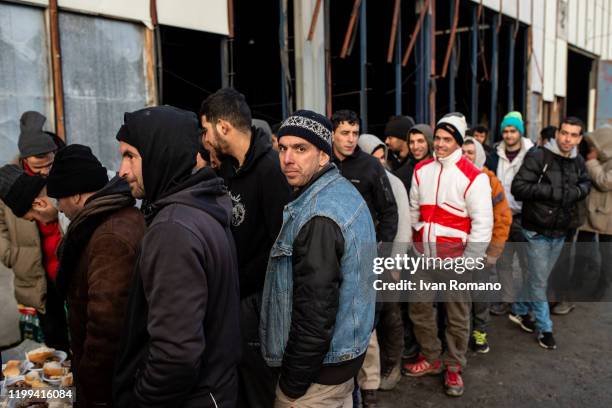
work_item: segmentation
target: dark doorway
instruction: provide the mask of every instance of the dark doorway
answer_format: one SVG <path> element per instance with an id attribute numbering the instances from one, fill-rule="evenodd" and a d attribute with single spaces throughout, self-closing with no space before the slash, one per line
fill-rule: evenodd
<path id="1" fill-rule="evenodd" d="M 567 78 L 566 112 L 568 116 L 574 116 L 579 118 L 586 124 L 588 120 L 588 108 L 591 73 L 593 66 L 593 59 L 586 56 L 571 49 L 568 49 Z"/>
<path id="2" fill-rule="evenodd" d="M 222 36 L 204 32 L 167 26 L 160 26 L 161 34 L 162 62 L 163 72 L 160 104 L 167 104 L 198 113 L 201 102 L 210 94 L 220 88 L 222 84 L 221 55 L 220 49 Z"/>

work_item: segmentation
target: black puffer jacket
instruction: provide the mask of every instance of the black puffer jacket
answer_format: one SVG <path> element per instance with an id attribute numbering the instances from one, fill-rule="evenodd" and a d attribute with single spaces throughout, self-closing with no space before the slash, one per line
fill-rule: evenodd
<path id="1" fill-rule="evenodd" d="M 155 214 L 142 242 L 141 253 L 130 294 L 120 355 L 116 364 L 113 390 L 115 407 L 125 408 L 144 407 L 235 407 L 238 387 L 236 365 L 240 358 L 239 298 L 236 254 L 230 229 L 231 203 L 221 179 L 216 177 L 210 169 L 204 168 L 194 175 L 178 191 L 155 202 Z"/>
<path id="2" fill-rule="evenodd" d="M 237 162 L 231 158 L 224 160 L 218 173 L 224 180 L 229 190 L 233 205 L 231 227 L 237 250 L 240 281 L 240 297 L 244 298 L 254 293 L 262 292 L 269 253 L 282 225 L 282 214 L 284 206 L 288 203 L 291 189 L 285 177 L 281 172 L 278 153 L 272 149 L 270 138 L 260 129 L 252 128 L 251 142 L 242 167 L 237 168 Z"/>
<path id="3" fill-rule="evenodd" d="M 522 213 L 522 226 L 526 229 L 551 237 L 562 237 L 566 235 L 567 231 L 579 227 L 583 221 L 579 216 L 577 203 L 587 197 L 592 186 L 582 157 L 575 154 L 570 157 L 561 156 L 555 140 L 551 140 L 545 147 L 539 147 L 528 152 L 520 169 L 513 181 L 511 191 L 516 200 L 523 202 Z"/>
<path id="4" fill-rule="evenodd" d="M 378 160 L 372 156 L 363 152 L 359 147 L 356 147 L 354 153 L 341 161 L 335 156 L 333 160 L 343 176 L 349 180 L 358 190 L 367 204 L 369 209 L 376 229 L 377 242 L 393 242 L 397 231 L 398 218 L 397 205 L 385 170 Z"/>

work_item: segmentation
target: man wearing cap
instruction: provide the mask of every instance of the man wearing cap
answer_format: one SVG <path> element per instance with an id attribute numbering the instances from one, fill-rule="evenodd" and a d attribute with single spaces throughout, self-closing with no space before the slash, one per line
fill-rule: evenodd
<path id="1" fill-rule="evenodd" d="M 361 367 L 373 327 L 375 294 L 372 284 L 372 263 L 376 253 L 376 237 L 372 220 L 366 203 L 359 193 L 331 162 L 332 148 L 331 142 L 332 124 L 326 117 L 311 111 L 300 110 L 285 120 L 278 133 L 281 169 L 293 189 L 292 199 L 283 211 L 283 225 L 270 253 L 263 295 L 260 330 L 263 356 L 270 366 L 281 368 L 274 407 L 302 407 L 323 406 L 352 407 L 353 379 Z"/>
<path id="2" fill-rule="evenodd" d="M 60 265 L 56 282 L 61 295 L 66 298 L 70 312 L 69 324 L 72 354 L 72 365 L 79 407 L 112 406 L 112 374 L 126 310 L 127 298 L 140 243 L 145 227 L 143 215 L 134 207 L 135 201 L 125 180 L 115 177 L 109 185 L 106 170 L 87 146 L 72 144 L 59 151 L 47 180 L 48 196 L 59 200 L 59 208 L 71 221 L 58 250 Z"/>
<path id="3" fill-rule="evenodd" d="M 236 253 L 230 228 L 231 216 L 231 201 L 223 182 L 209 167 L 194 171 L 201 130 L 195 114 L 169 106 L 159 106 L 124 114 L 124 123 L 117 135 L 122 159 L 119 175 L 128 182 L 133 197 L 146 200 L 145 213 L 147 225 L 130 290 L 123 334 L 113 382 L 113 407 L 235 407 L 238 388 L 236 366 L 240 357 L 239 294 Z"/>
<path id="4" fill-rule="evenodd" d="M 515 299 L 515 284 L 513 273 L 514 256 L 517 256 L 521 270 L 526 272 L 527 266 L 527 258 L 521 224 L 522 212 L 522 202 L 515 199 L 511 191 L 512 182 L 522 165 L 527 152 L 534 146 L 531 140 L 525 137 L 525 128 L 521 113 L 515 111 L 507 114 L 500 125 L 500 130 L 502 134 L 502 140 L 496 147 L 488 160 L 491 165 L 489 169 L 494 172 L 503 185 L 505 195 L 512 212 L 512 222 L 508 240 L 510 244 L 506 246 L 498 261 L 497 266 L 498 279 L 502 285 L 501 298 L 502 302 L 491 305 L 491 313 L 495 315 L 504 315 L 510 311 L 510 305 Z"/>
<path id="5" fill-rule="evenodd" d="M 385 142 L 390 150 L 389 161 L 392 172 L 393 172 L 406 165 L 410 157 L 410 151 L 408 143 L 408 133 L 415 123 L 412 117 L 408 116 L 395 116 L 390 118 L 385 127 L 384 132 Z"/>
<path id="6" fill-rule="evenodd" d="M 426 255 L 430 254 L 444 258 L 457 256 L 453 254 L 455 248 L 465 249 L 464 256 L 476 258 L 483 255 L 492 234 L 493 216 L 490 185 L 487 177 L 462 155 L 461 149 L 467 127 L 465 117 L 459 113 L 450 113 L 443 117 L 436 126 L 434 140 L 434 158 L 420 162 L 415 168 L 410 195 L 411 219 L 414 230 L 413 241 Z M 404 365 L 405 373 L 410 376 L 418 376 L 441 373 L 446 368 L 444 379 L 447 396 L 463 396 L 464 388 L 461 372 L 466 363 L 466 356 L 470 331 L 470 302 L 463 292 L 456 291 L 446 296 L 444 305 L 447 317 L 446 338 L 447 347 L 444 365 L 441 359 L 442 347 L 439 339 L 435 313 L 430 300 L 435 298 L 435 293 L 426 293 L 424 298 L 410 304 L 409 313 L 414 326 L 415 337 L 420 345 L 422 354 L 415 363 Z M 456 280 L 459 274 L 452 271 L 442 271 Z M 424 277 L 433 272 L 425 269 L 419 277 Z"/>
<path id="7" fill-rule="evenodd" d="M 18 303 L 36 309 L 47 345 L 67 351 L 69 346 L 63 304 L 55 294 L 54 283 L 58 265 L 56 250 L 61 238 L 61 231 L 57 217 L 57 210 L 52 206 L 38 209 L 44 211 L 44 216 L 40 216 L 40 211 L 35 212 L 36 216 L 25 219 L 11 211 L 12 207 L 6 200 L 5 196 L 0 203 L 0 258 L 3 264 L 14 271 L 15 296 Z M 19 156 L 14 165 L 27 175 L 46 177 L 52 165 L 57 146 L 50 135 L 42 129 L 46 118 L 38 112 L 30 111 L 24 113 L 20 120 L 21 131 L 18 142 Z M 25 205 L 29 207 L 42 188 L 33 197 L 27 197 Z M 40 202 L 52 202 L 42 198 Z"/>

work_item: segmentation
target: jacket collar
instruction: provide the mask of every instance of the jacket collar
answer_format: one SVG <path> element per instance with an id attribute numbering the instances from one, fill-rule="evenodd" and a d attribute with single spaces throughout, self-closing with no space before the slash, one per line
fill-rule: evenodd
<path id="1" fill-rule="evenodd" d="M 435 152 L 434 154 L 435 160 L 440 163 L 443 167 L 447 167 L 453 165 L 454 165 L 462 158 L 463 154 L 462 149 L 460 148 L 455 151 L 446 157 L 442 158 L 440 158 L 436 157 Z"/>
<path id="2" fill-rule="evenodd" d="M 287 208 L 291 209 L 299 206 L 311 196 L 316 194 L 334 179 L 334 175 L 340 174 L 335 164 L 329 163 L 316 174 L 315 174 L 308 184 L 298 190 L 295 191 L 291 201 L 287 206 Z"/>
<path id="3" fill-rule="evenodd" d="M 521 136 L 521 148 L 517 157 L 521 157 L 526 154 L 527 151 L 533 147 L 533 142 L 528 138 Z M 506 143 L 502 140 L 497 146 L 497 152 L 498 156 L 508 162 L 508 159 L 506 153 Z"/>

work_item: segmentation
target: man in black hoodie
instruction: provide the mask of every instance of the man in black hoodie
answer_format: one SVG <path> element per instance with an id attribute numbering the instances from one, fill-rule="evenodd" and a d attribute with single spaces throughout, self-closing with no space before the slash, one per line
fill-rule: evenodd
<path id="1" fill-rule="evenodd" d="M 211 146 L 222 162 L 218 173 L 223 179 L 229 190 L 233 206 L 231 228 L 237 247 L 241 305 L 240 315 L 242 338 L 242 360 L 239 366 L 240 380 L 239 406 L 268 408 L 273 405 L 277 376 L 265 363 L 261 355 L 258 329 L 263 287 L 270 250 L 281 228 L 283 208 L 289 202 L 291 189 L 280 169 L 278 153 L 272 149 L 270 136 L 260 129 L 252 126 L 251 112 L 243 95 L 234 89 L 224 88 L 209 96 L 202 104 L 200 112 L 201 123 L 204 130 L 204 142 Z"/>
<path id="2" fill-rule="evenodd" d="M 133 196 L 146 200 L 145 216 L 148 227 L 141 245 L 141 253 L 130 292 L 123 336 L 113 382 L 113 398 L 115 407 L 235 407 L 238 382 L 236 368 L 240 355 L 239 301 L 236 253 L 230 229 L 231 202 L 221 179 L 208 167 L 194 172 L 200 134 L 199 125 L 195 114 L 168 106 L 161 106 L 124 114 L 124 124 L 117 134 L 122 160 L 119 175 L 128 181 Z"/>
<path id="3" fill-rule="evenodd" d="M 360 122 L 356 113 L 348 110 L 341 110 L 334 113 L 331 120 L 333 125 L 333 160 L 343 176 L 353 183 L 368 205 L 376 229 L 377 241 L 390 243 L 394 240 L 397 230 L 398 217 L 397 206 L 385 169 L 377 159 L 361 151 L 357 144 L 359 138 Z"/>

